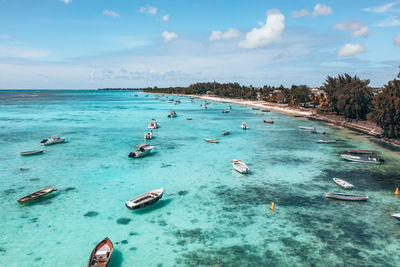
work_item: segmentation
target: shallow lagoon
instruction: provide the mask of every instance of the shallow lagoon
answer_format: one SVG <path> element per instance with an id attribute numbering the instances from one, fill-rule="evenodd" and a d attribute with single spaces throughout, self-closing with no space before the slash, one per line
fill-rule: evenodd
<path id="1" fill-rule="evenodd" d="M 2 91 L 0 96 L 0 196 L 3 205 L 0 214 L 0 262 L 10 266 L 86 266 L 92 248 L 107 235 L 114 244 L 114 252 L 110 266 L 336 266 L 350 265 L 396 266 L 400 259 L 400 225 L 389 214 L 400 211 L 400 203 L 393 193 L 395 187 L 400 185 L 399 153 L 379 145 L 372 139 L 347 130 L 332 128 L 324 124 L 273 112 L 260 116 L 251 108 L 234 105 L 230 114 L 220 113 L 228 104 L 212 103 L 206 110 L 199 107 L 204 101 L 182 97 L 180 105 L 154 98 L 143 93 L 124 92 L 74 91 Z M 367 203 L 352 203 L 324 199 L 324 191 L 342 192 L 332 181 L 332 177 L 340 177 L 358 186 L 353 192 L 366 193 L 371 197 Z M 362 148 L 375 149 L 387 161 L 381 166 L 349 163 L 341 160 L 339 155 L 348 148 Z M 129 159 L 130 144 L 144 143 L 144 130 L 152 117 L 161 124 L 150 143 L 157 148 L 152 156 L 139 159 Z M 166 187 L 166 193 L 160 202 L 150 208 L 132 212 L 124 207 L 125 201 L 143 192 L 160 187 Z M 46 154 L 30 157 L 20 157 L 18 152 L 40 148 L 41 139 L 60 132 L 69 138 L 69 143 L 46 147 Z M 49 185 L 55 185 L 59 191 L 32 204 L 19 206 L 15 199 Z M 247 163 L 252 171 L 251 175 L 242 175 L 232 170 L 231 161 L 234 157 Z M 298 129 L 300 125 L 313 126 L 328 132 L 327 136 L 314 135 Z M 324 138 L 340 140 L 335 144 L 317 144 L 316 140 Z M 220 139 L 220 144 L 211 144 L 203 141 L 204 137 Z M 179 116 L 172 119 L 167 118 L 170 109 L 175 109 Z M 274 124 L 263 124 L 262 119 L 277 117 Z M 241 121 L 246 121 L 250 128 L 247 132 L 240 129 Z M 272 213 L 268 208 L 273 200 L 277 209 Z M 228 137 L 219 135 L 221 130 L 230 130 Z"/>

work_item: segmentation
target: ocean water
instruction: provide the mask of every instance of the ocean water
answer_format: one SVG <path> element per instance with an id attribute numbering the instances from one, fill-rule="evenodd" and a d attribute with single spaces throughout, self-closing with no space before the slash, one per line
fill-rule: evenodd
<path id="1" fill-rule="evenodd" d="M 106 236 L 115 244 L 110 266 L 400 266 L 400 223 L 390 217 L 391 213 L 400 212 L 400 202 L 393 192 L 400 183 L 399 153 L 371 138 L 346 130 L 333 128 L 325 124 L 272 112 L 259 116 L 249 107 L 235 105 L 229 114 L 220 113 L 228 104 L 212 102 L 206 110 L 199 106 L 205 101 L 197 99 L 192 103 L 188 97 L 180 97 L 181 104 L 175 105 L 166 98 L 179 99 L 175 96 L 156 96 L 138 92 L 78 91 L 0 91 L 0 197 L 2 205 L 0 212 L 0 266 L 86 266 L 92 248 Z M 353 193 L 366 193 L 370 198 L 369 202 L 357 203 L 324 199 L 324 192 L 344 192 L 332 182 L 332 177 L 340 177 L 356 185 Z M 132 145 L 144 143 L 144 130 L 153 117 L 162 125 L 154 133 L 154 139 L 148 142 L 156 147 L 151 156 L 138 159 L 127 158 Z M 139 194 L 160 187 L 166 187 L 165 195 L 158 203 L 148 208 L 131 212 L 124 206 L 124 202 Z M 374 149 L 386 162 L 381 165 L 356 164 L 343 161 L 339 156 L 349 148 Z M 18 152 L 41 148 L 40 141 L 52 134 L 62 134 L 70 139 L 69 143 L 45 147 L 46 152 L 42 155 L 21 158 Z M 50 185 L 55 185 L 58 191 L 31 204 L 19 205 L 15 199 Z M 232 170 L 231 159 L 242 159 L 251 169 L 251 175 L 242 175 Z M 299 130 L 297 126 L 314 126 L 318 129 L 328 132 L 327 136 L 314 135 L 307 131 Z M 316 139 L 338 139 L 336 144 L 317 144 Z M 215 138 L 221 140 L 219 144 L 206 143 L 202 138 Z M 172 108 L 179 114 L 177 118 L 166 118 Z M 240 127 L 241 121 L 246 121 L 250 129 L 244 132 Z M 273 124 L 264 124 L 261 120 L 276 117 Z M 231 130 L 231 135 L 220 136 L 221 130 Z M 273 213 L 269 208 L 272 201 L 276 204 Z M 194 120 L 185 120 L 190 115 Z"/>

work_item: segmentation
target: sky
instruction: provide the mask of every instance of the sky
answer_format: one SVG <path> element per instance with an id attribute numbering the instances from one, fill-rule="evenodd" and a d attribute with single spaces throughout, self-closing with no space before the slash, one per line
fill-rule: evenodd
<path id="1" fill-rule="evenodd" d="M 109 87 L 153 87 L 186 86 L 192 83 L 205 81 L 234 82 L 252 86 L 305 84 L 315 88 L 321 86 L 327 77 L 347 73 L 371 80 L 371 86 L 382 86 L 398 74 L 400 62 L 400 1 L 352 0 L 311 1 L 307 0 L 172 0 L 145 1 L 141 0 L 0 0 L 0 89 L 93 89 Z"/>

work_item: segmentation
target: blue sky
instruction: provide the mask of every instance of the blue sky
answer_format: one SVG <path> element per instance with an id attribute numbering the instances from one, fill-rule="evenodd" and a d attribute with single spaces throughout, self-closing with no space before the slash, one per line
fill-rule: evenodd
<path id="1" fill-rule="evenodd" d="M 312 86 L 320 86 L 328 75 L 343 73 L 357 74 L 361 77 L 371 79 L 372 86 L 381 86 L 397 75 L 400 63 L 400 1 L 329 1 L 287 0 L 241 1 L 207 0 L 147 1 L 131 0 L 127 1 L 85 0 L 0 0 L 0 89 L 92 89 L 104 87 L 184 86 L 201 81 L 237 82 L 252 86 L 306 84 Z"/>

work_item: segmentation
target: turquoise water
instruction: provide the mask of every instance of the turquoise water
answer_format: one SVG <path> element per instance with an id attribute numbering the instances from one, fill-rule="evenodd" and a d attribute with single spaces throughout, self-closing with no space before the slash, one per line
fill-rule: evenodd
<path id="1" fill-rule="evenodd" d="M 198 106 L 205 101 L 181 97 L 182 104 L 178 105 L 140 93 L 135 98 L 131 92 L 67 91 L 2 91 L 0 95 L 0 195 L 2 206 L 0 213 L 0 266 L 86 266 L 92 248 L 105 237 L 109 237 L 115 245 L 110 266 L 361 266 L 399 266 L 400 224 L 390 217 L 390 213 L 400 212 L 400 204 L 393 192 L 400 183 L 399 154 L 369 138 L 346 130 L 332 128 L 324 124 L 273 112 L 260 116 L 252 108 L 235 105 L 229 114 L 220 113 L 228 104 L 211 103 L 206 111 Z M 325 199 L 324 192 L 344 192 L 332 183 L 332 177 L 342 177 L 357 186 L 353 192 L 369 194 L 370 200 L 365 203 L 352 203 Z M 339 155 L 348 148 L 362 148 L 375 149 L 387 161 L 381 166 L 343 162 Z M 128 144 L 144 143 L 144 130 L 153 117 L 162 125 L 154 133 L 155 138 L 149 142 L 157 148 L 151 156 L 139 159 L 127 158 L 131 148 Z M 133 212 L 124 207 L 124 202 L 141 193 L 160 187 L 167 188 L 164 197 L 154 206 Z M 30 157 L 20 157 L 18 152 L 40 148 L 40 140 L 57 133 L 70 138 L 70 143 L 46 147 L 46 154 Z M 19 205 L 15 199 L 50 185 L 56 185 L 58 191 L 31 204 Z M 240 159 L 247 163 L 252 171 L 251 175 L 242 175 L 232 170 L 231 159 Z M 323 137 L 298 129 L 299 125 L 312 126 L 329 133 Z M 317 144 L 316 139 L 338 139 L 337 144 Z M 170 109 L 175 109 L 179 116 L 171 119 L 167 118 Z M 219 144 L 206 143 L 202 138 L 218 138 Z M 262 119 L 277 117 L 274 124 L 263 124 Z M 247 132 L 240 129 L 241 121 L 246 121 L 250 128 Z M 218 133 L 223 130 L 230 130 L 232 135 L 222 136 Z M 275 212 L 269 210 L 270 202 L 275 202 Z"/>

